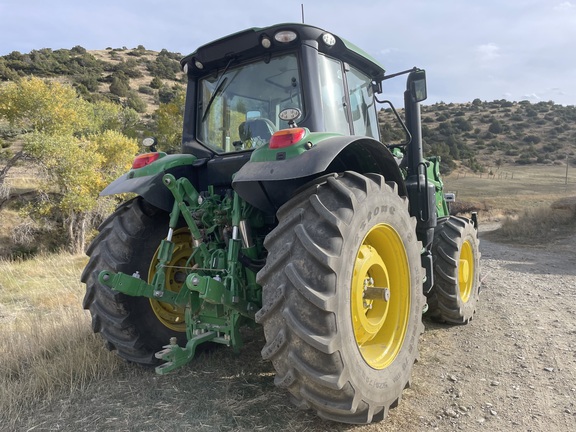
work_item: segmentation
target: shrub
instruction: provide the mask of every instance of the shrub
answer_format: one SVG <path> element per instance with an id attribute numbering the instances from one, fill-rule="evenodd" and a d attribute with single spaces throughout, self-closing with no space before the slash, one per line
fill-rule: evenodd
<path id="1" fill-rule="evenodd" d="M 559 150 L 562 146 L 562 144 L 558 142 L 552 142 L 545 144 L 542 148 L 542 150 L 546 152 L 551 153 L 557 150 Z"/>
<path id="2" fill-rule="evenodd" d="M 139 57 L 145 54 L 146 50 L 144 46 L 142 45 L 138 45 L 138 47 L 129 52 L 128 55 L 132 56 Z"/>
<path id="3" fill-rule="evenodd" d="M 150 87 L 153 89 L 160 89 L 163 85 L 163 83 L 161 79 L 157 77 L 155 77 L 151 80 L 150 85 Z"/>
<path id="4" fill-rule="evenodd" d="M 140 85 L 142 86 L 139 86 L 138 91 L 143 94 L 152 95 L 156 92 L 155 91 L 152 87 L 144 85 Z"/>
<path id="5" fill-rule="evenodd" d="M 74 46 L 70 51 L 72 53 L 80 55 L 83 55 L 87 53 L 87 50 L 81 46 L 77 45 L 78 46 Z"/>
<path id="6" fill-rule="evenodd" d="M 159 78 L 174 80 L 176 79 L 176 74 L 180 72 L 180 66 L 178 60 L 172 59 L 170 55 L 163 55 L 164 49 L 156 58 L 154 62 L 147 62 L 147 68 L 152 75 Z"/>
<path id="7" fill-rule="evenodd" d="M 533 135 L 528 135 L 523 138 L 524 143 L 525 142 L 531 144 L 536 144 L 540 142 L 541 140 L 541 138 L 537 136 Z"/>
<path id="8" fill-rule="evenodd" d="M 146 112 L 147 106 L 147 104 L 140 98 L 136 92 L 132 91 L 131 90 L 128 94 L 127 99 L 127 106 L 130 108 L 134 109 L 137 113 L 142 113 Z"/>
<path id="9" fill-rule="evenodd" d="M 109 87 L 110 92 L 114 95 L 121 97 L 123 97 L 127 96 L 129 90 L 129 86 L 127 82 L 117 77 L 113 77 L 112 82 Z"/>
<path id="10" fill-rule="evenodd" d="M 516 160 L 516 164 L 523 165 L 528 165 L 533 163 L 533 162 L 527 155 L 523 154 Z"/>
<path id="11" fill-rule="evenodd" d="M 98 76 L 94 74 L 80 74 L 75 77 L 74 81 L 78 84 L 83 86 L 90 92 L 95 92 L 99 90 L 99 85 Z"/>
<path id="12" fill-rule="evenodd" d="M 128 59 L 127 61 L 123 61 L 114 66 L 115 71 L 124 73 L 127 77 L 134 78 L 139 78 L 143 76 L 142 72 L 138 69 L 140 65 L 138 63 L 135 59 Z"/>
<path id="13" fill-rule="evenodd" d="M 489 132 L 493 134 L 497 134 L 502 133 L 503 130 L 502 125 L 497 119 L 493 119 L 490 124 L 489 129 L 488 127 Z"/>
<path id="14" fill-rule="evenodd" d="M 176 86 L 170 88 L 167 86 L 162 86 L 159 91 L 158 95 L 160 104 L 161 103 L 165 104 L 169 103 L 173 101 L 176 95 L 181 89 L 180 87 Z"/>

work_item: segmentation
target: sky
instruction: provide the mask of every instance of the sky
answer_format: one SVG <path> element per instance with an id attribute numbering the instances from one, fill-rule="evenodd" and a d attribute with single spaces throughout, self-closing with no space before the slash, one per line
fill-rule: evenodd
<path id="1" fill-rule="evenodd" d="M 76 0 L 0 0 L 0 56 L 15 51 L 27 53 L 34 49 L 69 49 L 78 45 L 90 50 L 142 46 L 158 51 L 164 48 L 172 52 L 187 54 L 210 41 L 250 27 L 262 27 L 283 22 L 302 22 L 302 3 L 304 7 L 304 21 L 347 39 L 369 53 L 384 65 L 389 74 L 416 66 L 427 70 L 428 104 L 443 102 L 465 103 L 478 98 L 484 101 L 507 100 L 553 101 L 563 105 L 576 105 L 576 0 L 263 0 L 222 0 L 208 1 L 186 0 L 102 0 L 87 2 Z M 399 105 L 405 81 L 403 77 L 384 82 L 384 95 Z"/>

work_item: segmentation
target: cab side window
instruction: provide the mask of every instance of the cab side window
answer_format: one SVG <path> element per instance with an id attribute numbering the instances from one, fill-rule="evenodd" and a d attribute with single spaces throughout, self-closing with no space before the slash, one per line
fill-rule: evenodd
<path id="1" fill-rule="evenodd" d="M 350 128 L 347 119 L 346 109 L 347 109 L 346 103 L 343 70 L 341 62 L 326 56 L 320 55 L 319 63 L 322 105 L 325 131 L 332 132 L 341 133 L 345 135 L 350 135 Z"/>
<path id="2" fill-rule="evenodd" d="M 353 67 L 351 67 L 347 74 L 350 103 L 350 108 L 353 124 L 353 131 L 354 135 L 367 136 L 378 139 L 378 129 L 377 114 L 375 109 L 373 93 L 372 80 L 367 76 Z"/>

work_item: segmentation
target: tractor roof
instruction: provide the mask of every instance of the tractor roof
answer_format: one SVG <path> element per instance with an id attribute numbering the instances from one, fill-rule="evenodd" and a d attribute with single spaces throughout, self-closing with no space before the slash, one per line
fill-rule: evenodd
<path id="1" fill-rule="evenodd" d="M 297 46 L 302 44 L 311 46 L 326 54 L 350 63 L 354 65 L 376 80 L 381 80 L 385 72 L 384 68 L 378 61 L 355 45 L 346 40 L 317 27 L 304 24 L 285 23 L 263 28 L 252 28 L 238 32 L 216 40 L 200 47 L 196 51 L 181 59 L 181 65 L 184 69 L 187 66 L 193 75 L 202 75 L 207 71 L 225 67 L 231 59 L 241 62 L 267 53 L 293 49 Z M 278 42 L 274 36 L 283 31 L 293 31 L 296 35 L 296 39 L 289 42 Z M 333 45 L 328 45 L 323 38 L 325 34 L 333 36 Z M 263 44 L 265 38 L 271 43 L 267 49 Z"/>

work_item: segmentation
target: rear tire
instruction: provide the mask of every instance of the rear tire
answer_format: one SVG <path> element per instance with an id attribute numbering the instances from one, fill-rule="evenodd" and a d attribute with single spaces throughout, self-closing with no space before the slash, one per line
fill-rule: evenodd
<path id="1" fill-rule="evenodd" d="M 151 262 L 161 241 L 167 234 L 169 218 L 167 213 L 146 203 L 143 199 L 138 197 L 120 206 L 99 228 L 99 233 L 87 250 L 90 259 L 80 279 L 86 284 L 86 292 L 82 306 L 91 311 L 93 332 L 102 334 L 108 349 L 115 350 L 120 357 L 128 361 L 151 366 L 160 363 L 153 355 L 167 344 L 171 337 L 176 337 L 181 343 L 186 341 L 185 333 L 173 330 L 162 322 L 152 308 L 152 304 L 148 298 L 128 296 L 113 290 L 98 282 L 98 275 L 103 269 L 132 275 L 137 271 L 143 279 L 147 278 Z"/>
<path id="2" fill-rule="evenodd" d="M 324 182 L 312 185 L 282 207 L 277 214 L 279 225 L 266 237 L 265 246 L 269 252 L 266 265 L 258 275 L 258 281 L 263 287 L 263 306 L 255 318 L 263 325 L 267 343 L 262 351 L 263 358 L 271 360 L 277 372 L 275 384 L 290 391 L 296 406 L 314 409 L 323 418 L 346 423 L 365 423 L 382 420 L 390 407 L 398 403 L 403 389 L 408 386 L 413 364 L 417 357 L 419 335 L 423 332 L 422 317 L 424 298 L 422 292 L 421 245 L 415 234 L 416 221 L 409 216 L 407 199 L 397 195 L 395 183 L 386 184 L 380 175 L 363 176 L 355 173 L 347 172 L 342 175 L 328 177 Z M 388 288 L 387 293 L 377 288 Z"/>
<path id="3" fill-rule="evenodd" d="M 466 324 L 471 320 L 475 312 L 479 297 L 480 279 L 480 263 L 479 240 L 477 236 L 477 231 L 472 222 L 464 218 L 452 216 L 440 222 L 435 231 L 432 251 L 434 262 L 434 286 L 428 294 L 428 315 L 436 320 L 452 324 Z"/>

